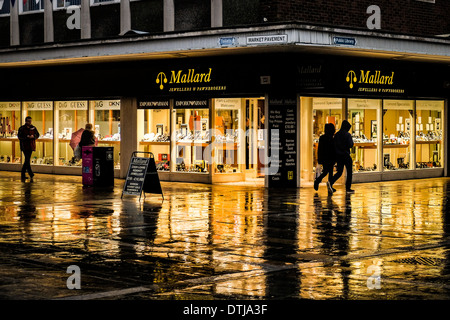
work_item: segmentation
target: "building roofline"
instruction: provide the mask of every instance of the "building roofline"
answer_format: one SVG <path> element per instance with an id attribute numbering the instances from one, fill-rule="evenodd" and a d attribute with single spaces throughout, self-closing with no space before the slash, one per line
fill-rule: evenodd
<path id="1" fill-rule="evenodd" d="M 446 63 L 450 57 L 450 39 L 406 35 L 376 31 L 308 24 L 297 22 L 251 26 L 214 28 L 205 30 L 169 32 L 154 34 L 137 34 L 105 39 L 82 39 L 75 41 L 56 43 L 47 43 L 30 46 L 17 46 L 0 49 L 0 66 L 14 66 L 26 64 L 44 64 L 82 61 L 86 62 L 93 59 L 120 57 L 137 55 L 156 58 L 165 55 L 169 57 L 194 55 L 200 51 L 222 51 L 226 49 L 244 52 L 252 48 L 298 46 L 303 46 L 333 49 L 337 51 L 370 51 L 388 54 L 434 56 L 438 61 L 440 56 Z M 254 46 L 242 41 L 227 47 L 219 45 L 219 39 L 225 37 L 233 37 L 241 39 L 254 35 L 268 35 L 270 34 L 288 34 L 288 39 L 285 43 Z M 353 47 L 333 44 L 331 40 L 335 36 L 354 37 L 359 45 Z"/>

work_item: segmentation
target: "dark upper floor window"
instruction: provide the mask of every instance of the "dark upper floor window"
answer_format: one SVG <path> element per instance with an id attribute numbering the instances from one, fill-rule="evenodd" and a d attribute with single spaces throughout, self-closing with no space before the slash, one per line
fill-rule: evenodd
<path id="1" fill-rule="evenodd" d="M 44 9 L 44 0 L 23 0 L 23 12 L 35 11 Z"/>
<path id="2" fill-rule="evenodd" d="M 10 13 L 10 0 L 0 0 L 0 14 L 6 14 Z"/>
<path id="3" fill-rule="evenodd" d="M 57 0 L 56 3 L 56 7 L 59 8 L 65 8 L 73 5 L 77 5 L 77 6 L 81 5 L 81 0 Z"/>

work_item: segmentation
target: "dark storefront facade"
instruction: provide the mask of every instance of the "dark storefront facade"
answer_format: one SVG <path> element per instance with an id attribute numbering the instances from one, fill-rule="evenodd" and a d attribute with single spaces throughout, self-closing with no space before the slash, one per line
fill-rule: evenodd
<path id="1" fill-rule="evenodd" d="M 355 146 L 352 150 L 356 182 L 447 176 L 447 155 L 448 125 L 447 100 L 449 95 L 447 67 L 438 64 L 293 53 L 267 54 L 174 59 L 32 67 L 2 69 L 0 106 L 2 114 L 2 137 L 0 143 L 0 169 L 17 171 L 20 167 L 20 152 L 14 135 L 26 115 L 31 115 L 41 134 L 33 163 L 36 172 L 81 174 L 81 167 L 71 162 L 70 135 L 88 122 L 93 123 L 101 145 L 114 146 L 116 177 L 123 177 L 133 150 L 149 151 L 154 154 L 161 180 L 215 183 L 264 179 L 267 187 L 295 187 L 312 185 L 317 163 L 317 142 L 325 123 L 332 122 L 338 129 L 345 118 L 351 123 Z"/>

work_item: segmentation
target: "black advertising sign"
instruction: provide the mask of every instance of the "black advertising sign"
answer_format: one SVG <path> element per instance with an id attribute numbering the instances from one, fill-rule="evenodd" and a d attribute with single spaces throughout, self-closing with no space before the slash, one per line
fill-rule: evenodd
<path id="1" fill-rule="evenodd" d="M 164 100 L 158 100 L 142 98 L 137 99 L 137 108 L 140 109 L 169 109 L 170 107 L 169 101 L 168 99 Z"/>
<path id="2" fill-rule="evenodd" d="M 132 156 L 123 189 L 122 196 L 125 194 L 139 196 L 139 198 L 144 191 L 144 198 L 146 193 L 154 193 L 162 195 L 162 191 L 154 159 L 152 153 L 150 158 L 140 157 L 135 157 L 138 152 L 134 152 Z"/>
<path id="3" fill-rule="evenodd" d="M 175 100 L 174 103 L 174 109 L 184 109 L 193 108 L 198 109 L 205 108 L 209 108 L 209 100 L 207 99 L 193 99 L 191 100 Z"/>
<path id="4" fill-rule="evenodd" d="M 268 143 L 269 171 L 268 170 L 269 187 L 297 187 L 297 172 L 298 168 L 297 153 L 297 132 L 298 128 L 297 117 L 297 107 L 296 98 L 286 98 L 288 97 L 272 98 L 269 97 L 269 117 L 268 121 L 269 125 Z"/>
<path id="5" fill-rule="evenodd" d="M 145 179 L 144 182 L 143 189 L 144 195 L 145 197 L 145 193 L 148 193 L 159 194 L 163 195 L 159 178 L 154 158 L 150 157 Z"/>

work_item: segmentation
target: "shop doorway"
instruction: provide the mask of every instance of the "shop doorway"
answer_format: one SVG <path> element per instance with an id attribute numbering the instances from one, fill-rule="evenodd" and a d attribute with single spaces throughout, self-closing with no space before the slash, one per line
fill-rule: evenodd
<path id="1" fill-rule="evenodd" d="M 213 100 L 214 111 L 213 120 L 214 137 L 213 152 L 213 163 L 212 182 L 221 184 L 248 185 L 264 187 L 265 168 L 264 164 L 265 152 L 264 148 L 266 133 L 264 132 L 266 123 L 265 114 L 265 98 L 218 98 Z"/>

